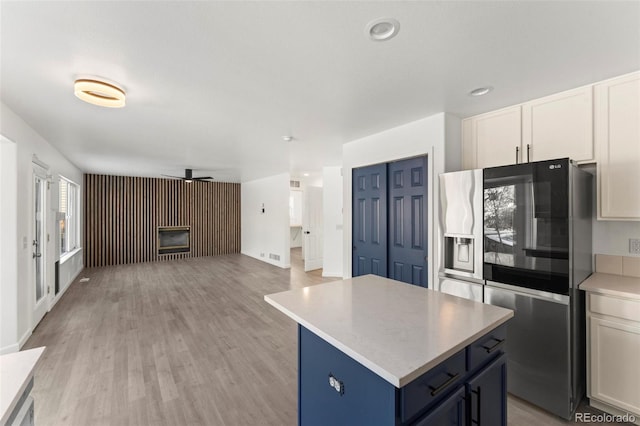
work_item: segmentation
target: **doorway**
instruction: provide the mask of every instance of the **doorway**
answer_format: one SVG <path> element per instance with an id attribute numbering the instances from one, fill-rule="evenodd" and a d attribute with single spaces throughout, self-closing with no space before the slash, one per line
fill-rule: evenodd
<path id="1" fill-rule="evenodd" d="M 32 284 L 34 300 L 33 321 L 34 328 L 42 319 L 48 310 L 49 306 L 48 296 L 49 290 L 46 280 L 46 200 L 47 183 L 46 171 L 34 163 L 33 168 L 33 210 L 32 214 L 33 222 L 32 257 L 32 263 L 33 277 Z"/>

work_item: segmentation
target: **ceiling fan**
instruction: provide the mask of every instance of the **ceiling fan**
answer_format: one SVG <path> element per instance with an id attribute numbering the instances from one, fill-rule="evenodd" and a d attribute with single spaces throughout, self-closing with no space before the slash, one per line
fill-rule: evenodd
<path id="1" fill-rule="evenodd" d="M 161 175 L 163 176 L 171 178 L 180 179 L 186 182 L 186 183 L 190 183 L 194 181 L 201 181 L 212 180 L 213 178 L 209 176 L 203 177 L 193 177 L 193 170 L 191 169 L 185 169 L 185 177 L 166 175 Z"/>

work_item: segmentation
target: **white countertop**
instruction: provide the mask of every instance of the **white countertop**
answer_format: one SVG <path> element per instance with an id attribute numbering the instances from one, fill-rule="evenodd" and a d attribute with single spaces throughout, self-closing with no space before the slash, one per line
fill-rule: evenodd
<path id="1" fill-rule="evenodd" d="M 351 279 L 320 284 L 309 287 L 264 296 L 266 301 L 302 325 L 395 386 L 400 388 L 512 317 L 514 311 L 484 304 L 372 275 L 367 275 Z"/>
<path id="2" fill-rule="evenodd" d="M 579 288 L 584 291 L 601 293 L 606 295 L 630 298 L 640 300 L 640 277 L 635 277 L 611 274 L 601 273 L 594 273 L 582 283 L 580 284 Z"/>
<path id="3" fill-rule="evenodd" d="M 13 411 L 16 404 L 26 388 L 31 377 L 36 364 L 46 347 L 37 348 L 13 353 L 0 356 L 0 413 L 2 413 L 0 424 L 4 425 Z"/>

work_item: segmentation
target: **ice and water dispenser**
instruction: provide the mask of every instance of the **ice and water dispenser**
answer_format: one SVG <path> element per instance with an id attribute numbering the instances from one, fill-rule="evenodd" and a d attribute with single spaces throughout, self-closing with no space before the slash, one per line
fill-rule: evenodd
<path id="1" fill-rule="evenodd" d="M 474 273 L 474 238 L 444 236 L 444 245 L 445 253 L 444 257 L 445 269 Z"/>

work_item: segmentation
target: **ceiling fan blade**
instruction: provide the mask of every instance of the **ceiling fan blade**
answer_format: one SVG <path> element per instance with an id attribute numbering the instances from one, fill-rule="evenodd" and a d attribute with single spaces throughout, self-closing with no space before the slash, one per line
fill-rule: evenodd
<path id="1" fill-rule="evenodd" d="M 160 176 L 163 176 L 176 179 L 180 179 L 184 180 L 186 178 L 182 177 L 169 175 L 165 175 L 163 174 Z"/>
<path id="2" fill-rule="evenodd" d="M 206 180 L 213 179 L 213 178 L 209 176 L 207 177 L 197 177 L 191 178 L 194 180 Z"/>

